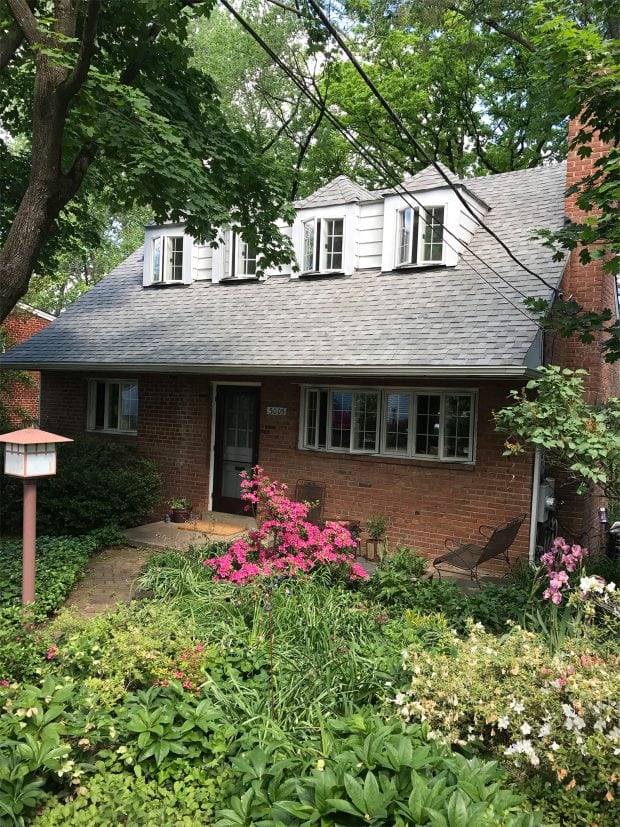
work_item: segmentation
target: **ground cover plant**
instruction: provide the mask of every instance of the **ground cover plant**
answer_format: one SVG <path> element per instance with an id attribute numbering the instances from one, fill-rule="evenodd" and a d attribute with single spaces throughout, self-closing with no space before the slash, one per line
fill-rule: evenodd
<path id="1" fill-rule="evenodd" d="M 106 529 L 79 536 L 70 537 L 56 536 L 42 536 L 37 539 L 36 552 L 36 602 L 32 610 L 35 619 L 42 619 L 58 609 L 77 580 L 81 575 L 90 556 L 99 550 L 122 541 L 121 535 L 114 529 Z M 21 596 L 22 557 L 22 543 L 17 540 L 0 540 L 0 607 L 10 606 L 20 602 Z"/>

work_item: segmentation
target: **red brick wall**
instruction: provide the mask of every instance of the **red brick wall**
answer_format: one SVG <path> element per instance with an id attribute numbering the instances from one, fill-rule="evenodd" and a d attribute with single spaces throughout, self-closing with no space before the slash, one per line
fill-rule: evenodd
<path id="1" fill-rule="evenodd" d="M 585 380 L 589 400 L 594 403 L 600 403 L 612 396 L 620 396 L 620 365 L 605 363 L 601 351 L 602 336 L 598 334 L 592 343 L 584 344 L 575 337 L 568 339 L 557 336 L 549 336 L 546 350 L 547 362 L 574 369 L 585 368 L 590 374 Z M 564 299 L 573 299 L 585 309 L 597 312 L 609 309 L 615 314 L 617 308 L 615 293 L 616 287 L 613 277 L 604 273 L 602 261 L 593 261 L 586 265 L 581 264 L 578 249 L 571 253 L 560 286 Z M 556 472 L 560 485 L 560 529 L 572 539 L 578 539 L 595 550 L 605 542 L 597 517 L 598 507 L 604 504 L 604 499 L 597 493 L 591 496 L 577 496 L 575 485 L 566 483 L 566 476 Z M 594 163 L 609 150 L 595 133 L 591 141 L 592 153 L 588 158 L 581 159 L 573 148 L 569 152 L 567 162 L 567 189 L 577 184 L 592 171 Z M 581 222 L 588 216 L 576 204 L 577 194 L 567 196 L 565 203 L 565 215 L 574 222 Z M 575 120 L 569 124 L 569 144 L 574 139 L 579 123 Z"/>
<path id="2" fill-rule="evenodd" d="M 519 513 L 529 513 L 532 481 L 532 457 L 503 458 L 503 436 L 495 432 L 491 420 L 492 411 L 506 403 L 509 383 L 477 382 L 458 384 L 479 388 L 476 466 L 405 459 L 393 459 L 298 450 L 300 381 L 287 378 L 266 378 L 262 380 L 259 461 L 268 474 L 288 484 L 293 491 L 297 479 L 313 479 L 326 485 L 326 515 L 361 520 L 380 513 L 388 516 L 390 547 L 405 543 L 433 557 L 441 551 L 446 536 L 477 540 L 479 524 L 496 524 Z M 197 512 L 208 509 L 212 399 L 213 385 L 208 377 L 143 375 L 139 377 L 138 437 L 122 437 L 123 442 L 158 462 L 164 481 L 164 500 L 174 495 L 191 497 Z M 69 436 L 85 431 L 87 378 L 76 374 L 58 374 L 45 372 L 42 385 L 42 426 Z M 425 386 L 423 382 L 382 377 L 373 384 L 391 386 Z M 526 556 L 529 526 L 526 518 L 514 551 Z M 287 416 L 266 416 L 267 406 L 287 407 Z M 164 504 L 155 516 L 161 518 Z"/>
<path id="3" fill-rule="evenodd" d="M 29 371 L 35 381 L 33 385 L 21 383 L 15 385 L 11 388 L 10 397 L 3 400 L 7 405 L 16 410 L 16 414 L 11 418 L 15 427 L 21 427 L 22 419 L 17 411 L 23 411 L 33 420 L 37 420 L 39 415 L 39 389 L 40 373 L 35 371 Z M 28 339 L 39 332 L 49 324 L 49 320 L 23 309 L 17 308 L 5 319 L 2 325 L 8 335 L 10 345 L 18 344 Z"/>

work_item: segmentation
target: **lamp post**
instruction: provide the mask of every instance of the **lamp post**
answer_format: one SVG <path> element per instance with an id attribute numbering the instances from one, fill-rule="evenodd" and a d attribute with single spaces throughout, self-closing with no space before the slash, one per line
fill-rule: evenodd
<path id="1" fill-rule="evenodd" d="M 34 603 L 35 597 L 36 512 L 36 482 L 38 478 L 56 475 L 56 444 L 74 440 L 34 428 L 26 428 L 0 436 L 0 442 L 5 443 L 5 452 L 4 473 L 23 480 L 23 558 L 22 581 L 22 604 Z"/>

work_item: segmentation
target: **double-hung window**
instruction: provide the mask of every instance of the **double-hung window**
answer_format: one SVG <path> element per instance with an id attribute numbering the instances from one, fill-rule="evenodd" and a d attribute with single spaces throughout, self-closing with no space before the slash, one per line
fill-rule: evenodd
<path id="1" fill-rule="evenodd" d="M 89 382 L 88 409 L 88 429 L 91 430 L 133 434 L 137 433 L 138 401 L 138 387 L 137 382 L 113 380 L 93 380 Z"/>
<path id="2" fill-rule="evenodd" d="M 337 272 L 343 270 L 344 242 L 344 218 L 327 218 L 323 219 L 313 218 L 303 222 L 302 272 L 306 273 L 321 272 Z"/>
<path id="3" fill-rule="evenodd" d="M 256 275 L 257 263 L 257 250 L 253 245 L 243 239 L 239 233 L 232 231 L 231 238 L 229 268 L 229 277 L 236 278 L 251 277 Z"/>
<path id="4" fill-rule="evenodd" d="M 409 266 L 442 262 L 444 257 L 444 224 L 445 208 L 441 206 L 419 208 L 408 207 L 397 212 L 396 235 L 396 266 Z"/>
<path id="5" fill-rule="evenodd" d="M 180 235 L 161 235 L 151 238 L 151 258 L 152 266 L 151 279 L 153 283 L 170 282 L 183 282 L 184 237 Z"/>
<path id="6" fill-rule="evenodd" d="M 378 389 L 308 388 L 303 390 L 300 436 L 300 446 L 304 448 L 452 461 L 473 462 L 474 441 L 475 393 L 470 391 Z"/>

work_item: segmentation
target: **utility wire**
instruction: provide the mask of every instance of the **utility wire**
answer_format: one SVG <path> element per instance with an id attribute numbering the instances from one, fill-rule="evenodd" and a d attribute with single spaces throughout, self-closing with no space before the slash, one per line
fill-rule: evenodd
<path id="1" fill-rule="evenodd" d="M 379 171 L 393 178 L 394 172 L 362 145 L 348 129 L 297 76 L 236 9 L 226 0 L 219 0 L 242 27 L 266 52 L 314 106 L 325 111 L 325 116 L 375 171 Z M 442 222 L 439 222 L 445 232 L 452 237 L 506 285 L 525 299 L 527 296 L 509 282 L 494 268 L 486 262 Z M 540 324 L 484 277 L 470 262 L 469 266 L 483 281 L 531 323 L 541 328 Z M 398 180 L 392 188 L 399 191 L 402 200 L 410 206 L 414 203 L 426 213 L 426 209 L 417 198 L 404 187 Z M 455 253 L 460 254 L 456 248 L 446 241 L 447 246 Z"/>
<path id="2" fill-rule="evenodd" d="M 358 61 L 348 44 L 345 38 L 333 24 L 316 0 L 305 0 L 316 13 L 327 30 L 345 53 L 360 76 L 386 111 L 395 125 L 410 142 L 415 150 L 425 161 L 436 169 L 470 214 L 475 217 L 486 232 L 493 237 L 515 262 L 528 273 L 536 278 L 550 290 L 555 298 L 559 291 L 538 274 L 521 261 L 512 251 L 509 247 L 475 212 L 454 183 L 437 162 L 431 158 L 397 114 Z"/>

